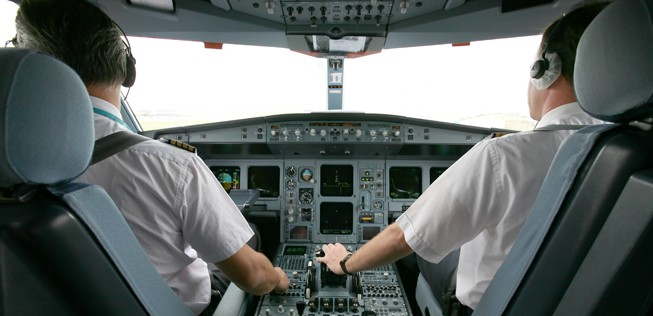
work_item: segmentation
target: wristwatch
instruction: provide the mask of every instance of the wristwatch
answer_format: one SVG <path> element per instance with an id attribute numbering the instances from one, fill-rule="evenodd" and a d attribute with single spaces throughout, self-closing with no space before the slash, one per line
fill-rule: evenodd
<path id="1" fill-rule="evenodd" d="M 347 256 L 340 261 L 340 266 L 343 272 L 348 275 L 352 275 L 346 268 L 346 263 L 348 259 L 352 256 L 352 253 L 350 251 Z"/>

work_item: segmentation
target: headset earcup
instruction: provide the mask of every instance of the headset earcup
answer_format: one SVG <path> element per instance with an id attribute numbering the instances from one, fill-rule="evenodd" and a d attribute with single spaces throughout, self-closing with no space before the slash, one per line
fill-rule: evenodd
<path id="1" fill-rule="evenodd" d="M 538 60 L 534 62 L 531 68 L 530 73 L 531 78 L 535 79 L 539 79 L 542 78 L 548 68 L 548 64 L 547 60 L 544 58 Z"/>
<path id="2" fill-rule="evenodd" d="M 136 62 L 133 56 L 128 52 L 126 58 L 126 76 L 124 81 L 121 85 L 128 88 L 131 87 L 135 83 L 136 75 L 136 70 L 135 66 Z"/>

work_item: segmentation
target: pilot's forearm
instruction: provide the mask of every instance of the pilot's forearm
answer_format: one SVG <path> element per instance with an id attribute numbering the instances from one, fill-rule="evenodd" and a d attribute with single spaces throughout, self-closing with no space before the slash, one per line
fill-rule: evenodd
<path id="1" fill-rule="evenodd" d="M 401 258 L 413 252 L 405 241 L 403 232 L 397 225 L 392 224 L 368 242 L 351 256 L 345 264 L 348 272 L 352 273 L 370 269 L 392 263 Z M 336 243 L 322 246 L 326 256 L 316 259 L 322 263 L 327 264 L 330 270 L 337 274 L 344 274 L 339 263 L 348 253 L 342 244 Z"/>
<path id="2" fill-rule="evenodd" d="M 412 253 L 412 250 L 405 241 L 403 232 L 397 224 L 392 224 L 355 252 L 346 263 L 347 270 L 351 273 L 367 270 L 393 263 L 398 260 Z"/>
<path id="3" fill-rule="evenodd" d="M 289 283 L 288 279 L 284 272 L 278 268 L 274 268 L 268 259 L 262 254 L 252 250 L 249 246 L 245 245 L 244 247 L 231 257 L 223 261 L 216 264 L 227 276 L 233 282 L 240 288 L 249 293 L 256 295 L 261 295 L 266 294 L 274 290 L 281 292 L 287 290 Z"/>

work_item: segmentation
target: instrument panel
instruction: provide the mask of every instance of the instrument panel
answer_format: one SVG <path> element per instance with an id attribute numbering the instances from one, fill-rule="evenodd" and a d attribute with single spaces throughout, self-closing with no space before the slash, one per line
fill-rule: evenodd
<path id="1" fill-rule="evenodd" d="M 255 315 L 260 316 L 327 316 L 353 315 L 366 316 L 381 315 L 404 316 L 413 315 L 397 266 L 391 265 L 349 276 L 337 276 L 315 260 L 323 244 L 339 242 L 354 251 L 381 232 L 398 217 L 452 164 L 476 143 L 496 130 L 413 119 L 397 116 L 339 112 L 327 113 L 293 114 L 157 131 L 152 138 L 166 137 L 194 145 L 225 191 L 248 189 L 258 191 L 260 196 L 246 212 L 267 219 L 272 218 L 275 227 L 271 234 L 278 234 L 278 245 L 273 243 L 266 253 L 274 263 L 285 271 L 291 282 L 290 290 L 283 294 L 267 294 L 259 300 Z M 264 236 L 264 243 L 273 240 Z"/>
<path id="2" fill-rule="evenodd" d="M 445 171 L 452 161 L 405 161 L 357 159 L 353 160 L 331 159 L 320 160 L 306 159 L 286 159 L 273 163 L 250 159 L 245 159 L 237 161 L 212 159 L 205 161 L 223 187 L 228 192 L 233 189 L 255 189 L 260 191 L 260 198 L 256 204 L 264 209 L 279 210 L 280 234 L 280 241 L 284 243 L 363 243 L 371 239 L 411 205 L 434 180 Z"/>

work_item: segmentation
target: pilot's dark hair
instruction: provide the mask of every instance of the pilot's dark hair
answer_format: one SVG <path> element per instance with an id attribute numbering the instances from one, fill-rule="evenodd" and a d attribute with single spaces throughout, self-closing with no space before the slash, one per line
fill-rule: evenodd
<path id="1" fill-rule="evenodd" d="M 557 52 L 562 62 L 562 68 L 561 73 L 571 85 L 573 85 L 574 67 L 576 52 L 581 36 L 590 23 L 610 2 L 591 2 L 582 4 L 549 25 L 547 29 L 543 32 L 542 39 L 540 46 L 540 55 L 545 48 L 548 53 Z"/>
<path id="2" fill-rule="evenodd" d="M 126 76 L 126 47 L 121 37 L 121 31 L 113 21 L 100 9 L 84 0 L 22 0 L 16 18 L 17 46 L 33 49 L 50 55 L 63 61 L 76 71 L 86 86 L 94 85 L 109 86 L 122 83 Z"/>

